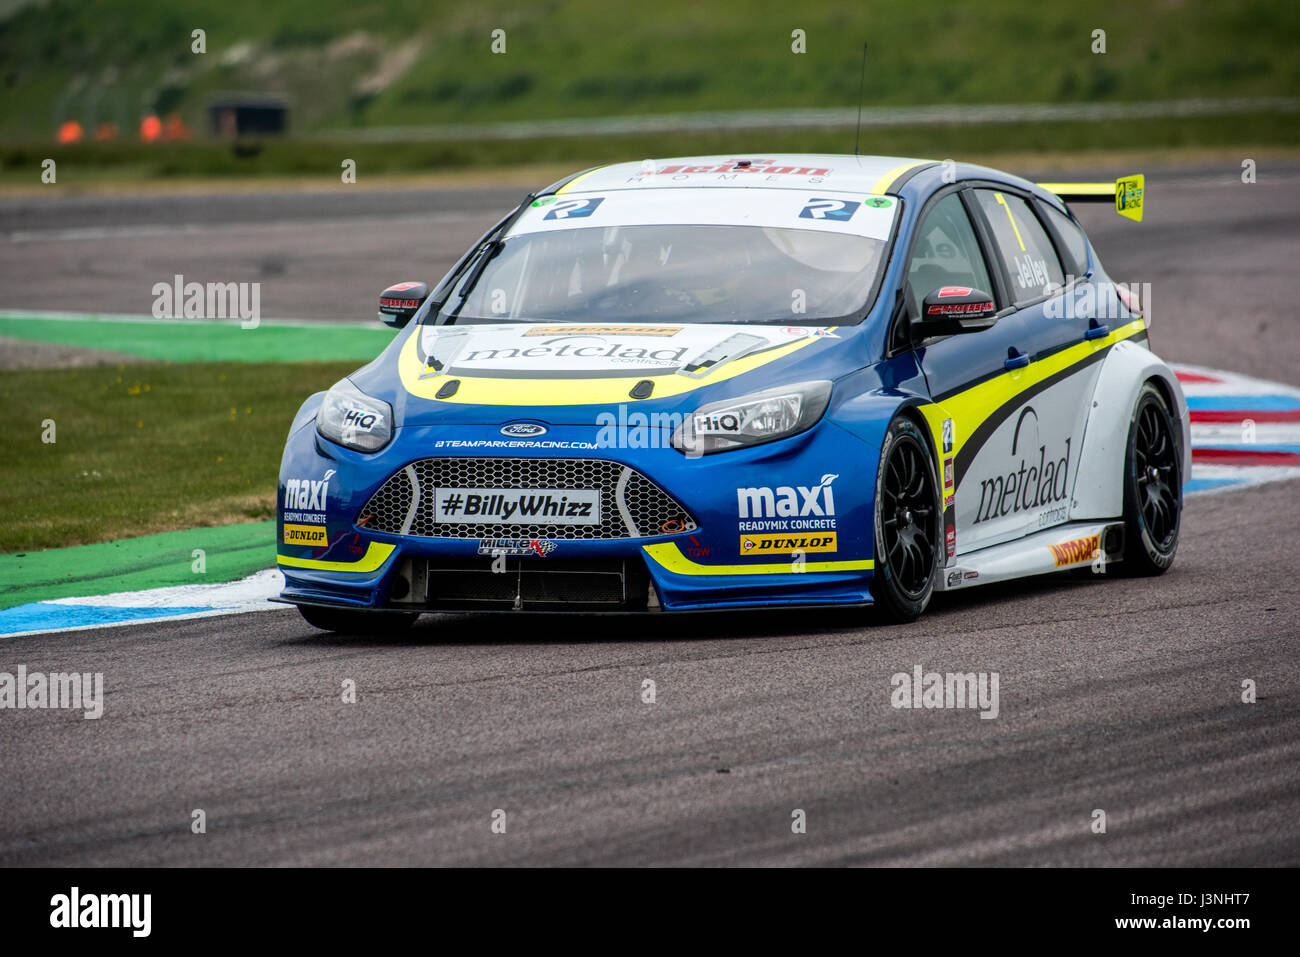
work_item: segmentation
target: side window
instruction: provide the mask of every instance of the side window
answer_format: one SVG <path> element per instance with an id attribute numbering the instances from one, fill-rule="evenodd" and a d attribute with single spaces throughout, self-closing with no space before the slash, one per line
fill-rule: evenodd
<path id="1" fill-rule="evenodd" d="M 1086 275 L 1088 262 L 1087 241 L 1081 228 L 1070 218 L 1049 204 L 1040 203 L 1041 208 L 1045 210 L 1048 219 L 1061 241 L 1066 253 L 1071 261 L 1064 264 L 1068 272 L 1077 277 Z"/>
<path id="2" fill-rule="evenodd" d="M 920 226 L 913 246 L 907 274 L 917 313 L 925 296 L 936 289 L 946 285 L 969 286 L 993 295 L 989 274 L 978 240 L 960 197 L 954 192 L 937 202 L 926 214 Z"/>
<path id="3" fill-rule="evenodd" d="M 1060 262 L 1045 229 L 1033 213 L 1026 201 L 1012 194 L 989 189 L 977 189 L 974 193 L 991 228 L 998 251 L 1006 265 L 1010 277 L 1012 297 L 1017 305 L 1042 298 L 1049 283 L 1064 284 L 1064 276 Z"/>

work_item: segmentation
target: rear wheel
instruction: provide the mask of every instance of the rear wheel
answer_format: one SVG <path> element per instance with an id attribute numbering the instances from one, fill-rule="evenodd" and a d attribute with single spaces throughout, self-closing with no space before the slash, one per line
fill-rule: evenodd
<path id="1" fill-rule="evenodd" d="M 942 513 L 933 457 L 917 426 L 909 419 L 901 417 L 891 422 L 883 444 L 875 491 L 875 565 L 871 588 L 877 607 L 887 620 L 909 623 L 919 617 L 929 604 L 940 561 Z"/>
<path id="2" fill-rule="evenodd" d="M 359 635 L 385 635 L 398 634 L 407 630 L 419 616 L 415 613 L 391 612 L 367 612 L 303 605 L 299 605 L 298 609 L 303 618 L 314 627 L 328 631 Z"/>
<path id="3" fill-rule="evenodd" d="M 1148 382 L 1139 393 L 1131 421 L 1126 451 L 1124 478 L 1125 551 L 1123 569 L 1128 574 L 1149 576 L 1163 573 L 1172 565 L 1178 545 L 1182 499 L 1181 455 L 1173 418 L 1160 391 Z"/>

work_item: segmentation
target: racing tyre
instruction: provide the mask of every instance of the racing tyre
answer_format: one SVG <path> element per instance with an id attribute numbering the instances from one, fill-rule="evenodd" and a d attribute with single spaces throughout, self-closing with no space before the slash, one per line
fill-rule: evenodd
<path id="1" fill-rule="evenodd" d="M 875 568 L 870 588 L 877 608 L 886 620 L 899 623 L 914 621 L 928 606 L 940 568 L 942 543 L 942 511 L 939 487 L 932 454 L 918 427 L 910 419 L 898 417 L 890 425 L 883 444 L 875 488 Z"/>
<path id="2" fill-rule="evenodd" d="M 1178 545 L 1182 502 L 1181 452 L 1174 420 L 1161 393 L 1148 382 L 1143 387 L 1136 402 L 1127 439 L 1124 475 L 1125 552 L 1122 570 L 1128 575 L 1149 576 L 1162 574 L 1172 565 Z"/>
<path id="3" fill-rule="evenodd" d="M 357 635 L 394 635 L 406 631 L 419 616 L 415 613 L 389 612 L 367 612 L 303 605 L 299 605 L 298 609 L 303 618 L 314 627 L 327 631 Z"/>

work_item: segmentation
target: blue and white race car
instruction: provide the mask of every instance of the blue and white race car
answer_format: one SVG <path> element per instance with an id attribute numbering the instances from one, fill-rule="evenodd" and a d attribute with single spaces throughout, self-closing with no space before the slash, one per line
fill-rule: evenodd
<path id="1" fill-rule="evenodd" d="M 888 157 L 791 155 L 770 159 L 717 156 L 623 164 L 588 170 L 530 196 L 485 235 L 435 287 L 402 282 L 381 294 L 381 317 L 402 331 L 377 359 L 303 405 L 288 436 L 279 482 L 278 562 L 287 583 L 282 595 L 314 626 L 346 632 L 407 627 L 421 612 L 470 610 L 642 612 L 873 605 L 890 620 L 914 620 L 937 592 L 1078 567 L 1158 575 L 1174 561 L 1190 450 L 1188 408 L 1175 375 L 1149 348 L 1139 301 L 1109 279 L 1064 199 L 1113 199 L 1119 213 L 1141 217 L 1142 179 L 1044 187 L 989 168 Z"/>

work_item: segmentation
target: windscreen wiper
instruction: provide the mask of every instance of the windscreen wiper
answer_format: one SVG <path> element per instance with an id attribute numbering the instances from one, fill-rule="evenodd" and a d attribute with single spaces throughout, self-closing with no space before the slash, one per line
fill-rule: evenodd
<path id="1" fill-rule="evenodd" d="M 504 241 L 499 239 L 492 239 L 486 244 L 484 252 L 460 286 L 461 294 L 455 306 L 445 317 L 444 325 L 450 325 L 454 323 L 471 292 L 485 270 L 489 262 L 497 256 L 504 247 Z"/>
<path id="2" fill-rule="evenodd" d="M 507 232 L 537 198 L 538 194 L 529 193 L 512 213 L 502 221 L 492 233 L 490 238 L 482 245 L 488 247 L 462 283 L 452 283 L 451 290 L 459 285 L 463 292 L 455 308 L 445 316 L 444 324 L 453 324 L 470 292 L 478 281 L 487 265 L 504 247 L 504 241 L 499 238 Z M 438 305 L 439 312 L 443 304 Z"/>

